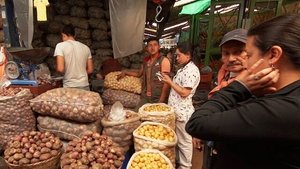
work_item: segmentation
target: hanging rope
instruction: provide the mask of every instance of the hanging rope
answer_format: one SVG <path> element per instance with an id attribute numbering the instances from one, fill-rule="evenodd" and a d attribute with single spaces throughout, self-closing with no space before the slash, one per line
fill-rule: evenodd
<path id="1" fill-rule="evenodd" d="M 163 16 L 159 21 L 158 18 L 158 17 L 162 11 L 162 6 L 159 4 L 156 8 L 156 12 L 155 21 L 158 23 L 162 22 L 164 18 Z"/>

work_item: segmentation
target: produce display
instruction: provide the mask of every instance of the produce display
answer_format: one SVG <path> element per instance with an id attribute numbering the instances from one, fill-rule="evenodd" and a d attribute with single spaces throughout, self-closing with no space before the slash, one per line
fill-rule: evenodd
<path id="1" fill-rule="evenodd" d="M 147 149 L 134 153 L 132 156 L 128 164 L 126 169 L 143 169 L 141 168 L 150 169 L 172 169 L 174 168 L 171 163 L 169 159 L 163 154 L 160 151 L 156 150 Z"/>
<path id="2" fill-rule="evenodd" d="M 67 120 L 71 120 L 84 123 L 87 122 L 93 122 L 99 119 L 103 116 L 103 106 L 102 101 L 98 93 L 83 90 L 74 88 L 56 88 L 58 89 L 53 89 L 46 92 L 38 96 L 31 100 L 30 99 L 30 104 L 33 110 L 43 115 L 61 118 Z"/>
<path id="3" fill-rule="evenodd" d="M 139 94 L 141 93 L 141 87 L 142 89 L 141 81 L 139 78 L 131 76 L 125 76 L 124 78 L 120 79 L 118 79 L 118 75 L 122 73 L 119 71 L 115 72 L 112 72 L 108 74 L 105 76 L 104 85 L 107 89 L 108 88 L 119 90 L 122 90 Z"/>
<path id="4" fill-rule="evenodd" d="M 28 166 L 45 161 L 52 159 L 58 159 L 61 154 L 62 143 L 58 137 L 53 134 L 49 132 L 26 131 L 21 134 L 15 137 L 9 142 L 7 147 L 4 153 L 4 157 L 6 161 L 9 166 Z"/>
<path id="5" fill-rule="evenodd" d="M 123 110 L 126 111 L 126 119 L 122 121 L 116 122 L 115 122 L 111 120 L 107 117 L 103 118 L 101 121 L 103 128 L 103 133 L 112 139 L 116 145 L 121 147 L 121 150 L 125 153 L 133 143 L 132 134 L 135 129 L 141 124 L 139 115 L 136 113 L 132 111 L 128 110 Z"/>
<path id="6" fill-rule="evenodd" d="M 113 146 L 113 141 L 107 137 L 107 136 L 92 132 L 88 132 L 80 139 L 75 139 L 69 142 L 66 148 L 64 153 L 61 158 L 61 169 L 74 169 L 72 168 L 80 169 L 90 169 L 88 168 L 97 169 L 116 169 L 120 168 L 124 159 L 124 155 L 117 147 Z"/>
<path id="7" fill-rule="evenodd" d="M 21 88 L 0 88 L 0 96 L 14 96 L 22 90 Z"/>
<path id="8" fill-rule="evenodd" d="M 138 112 L 141 117 L 141 120 L 144 121 L 149 121 L 161 123 L 167 125 L 173 129 L 174 130 L 175 130 L 176 114 L 175 116 L 174 109 L 171 107 L 164 103 L 152 103 L 154 104 L 146 103 L 148 104 L 144 104 L 140 109 L 139 107 L 139 112 Z"/>
<path id="9" fill-rule="evenodd" d="M 10 139 L 15 136 L 27 130 L 35 130 L 36 126 L 36 120 L 34 114 L 31 109 L 29 100 L 33 97 L 29 89 L 13 88 L 0 88 L 0 150 L 3 149 Z"/>
<path id="10" fill-rule="evenodd" d="M 120 90 L 119 90 L 108 89 L 104 91 L 102 95 L 103 103 L 106 104 L 111 105 L 118 101 L 120 101 L 124 107 L 131 108 L 135 108 L 138 104 L 140 101 L 140 95 L 139 95 L 132 93 Z"/>
<path id="11" fill-rule="evenodd" d="M 95 121 L 97 122 L 87 123 L 78 123 L 70 121 L 67 121 L 50 117 L 48 116 L 39 116 L 37 119 L 38 123 L 38 127 L 39 131 L 48 131 L 55 134 L 57 136 L 62 139 L 67 140 L 72 140 L 76 138 L 78 138 L 87 131 L 101 132 L 101 127 L 100 120 Z"/>
<path id="12" fill-rule="evenodd" d="M 139 151 L 145 149 L 155 149 L 160 151 L 169 158 L 173 165 L 174 167 L 175 165 L 175 159 L 176 157 L 175 148 L 177 141 L 177 137 L 174 131 L 168 126 L 160 123 L 150 122 L 144 122 L 133 132 L 134 140 L 134 147 L 136 151 Z"/>

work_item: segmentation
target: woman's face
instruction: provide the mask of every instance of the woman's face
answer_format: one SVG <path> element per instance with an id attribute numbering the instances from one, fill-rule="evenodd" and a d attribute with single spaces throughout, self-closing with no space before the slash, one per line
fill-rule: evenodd
<path id="1" fill-rule="evenodd" d="M 265 53 L 264 53 L 256 46 L 254 42 L 255 42 L 255 38 L 254 36 L 250 36 L 247 38 L 246 49 L 248 60 L 247 59 L 248 66 L 247 64 L 248 68 L 249 68 L 259 60 L 262 59 L 264 59 L 263 63 L 257 67 L 257 69 L 252 73 L 255 73 L 265 68 L 270 67 L 270 64 L 268 62 L 269 55 L 269 51 L 268 51 Z"/>
<path id="2" fill-rule="evenodd" d="M 180 65 L 183 64 L 187 63 L 190 59 L 190 55 L 187 55 L 179 51 L 179 49 L 176 49 L 175 55 L 176 53 L 176 59 L 179 65 L 180 63 Z"/>

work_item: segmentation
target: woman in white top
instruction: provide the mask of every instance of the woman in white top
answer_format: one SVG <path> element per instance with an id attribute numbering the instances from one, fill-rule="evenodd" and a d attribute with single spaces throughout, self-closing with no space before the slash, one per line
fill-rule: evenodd
<path id="1" fill-rule="evenodd" d="M 195 109 L 193 108 L 192 98 L 195 93 L 197 87 L 200 82 L 200 73 L 198 67 L 191 60 L 191 49 L 189 43 L 183 43 L 178 45 L 175 52 L 177 61 L 181 66 L 172 80 L 167 74 L 162 73 L 162 80 L 170 85 L 171 89 L 169 97 L 168 104 L 174 108 L 176 115 L 176 133 L 178 138 L 177 155 L 177 169 L 190 169 L 192 165 L 191 166 L 193 147 L 192 138 L 185 130 L 185 126 L 188 120 Z"/>

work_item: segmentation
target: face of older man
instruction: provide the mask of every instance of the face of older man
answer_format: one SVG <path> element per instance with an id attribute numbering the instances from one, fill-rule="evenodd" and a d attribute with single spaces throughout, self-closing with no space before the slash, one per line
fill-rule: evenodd
<path id="1" fill-rule="evenodd" d="M 246 58 L 247 56 L 246 52 L 245 51 L 245 43 L 244 43 L 234 40 L 232 41 L 227 42 L 221 46 L 222 60 L 225 65 L 227 70 L 234 73 L 239 73 L 243 68 L 243 66 L 241 62 L 237 60 L 237 57 L 241 57 Z"/>

